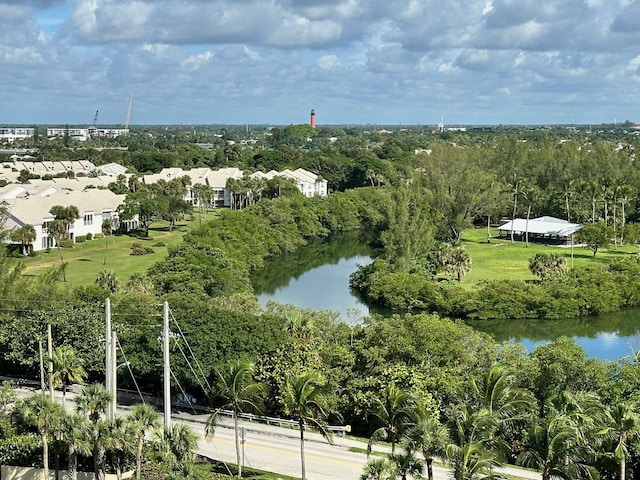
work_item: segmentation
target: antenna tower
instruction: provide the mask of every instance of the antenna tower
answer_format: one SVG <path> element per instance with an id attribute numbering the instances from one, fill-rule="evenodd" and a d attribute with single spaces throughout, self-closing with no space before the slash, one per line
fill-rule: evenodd
<path id="1" fill-rule="evenodd" d="M 125 127 L 124 125 L 125 130 L 129 128 L 129 125 L 131 116 L 133 101 L 133 95 L 130 95 L 129 100 L 126 118 L 125 123 Z"/>

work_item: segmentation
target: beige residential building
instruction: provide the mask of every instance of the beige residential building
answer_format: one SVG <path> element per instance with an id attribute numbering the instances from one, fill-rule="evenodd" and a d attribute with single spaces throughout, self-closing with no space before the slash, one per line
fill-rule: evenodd
<path id="1" fill-rule="evenodd" d="M 0 200 L 0 205 L 7 209 L 7 219 L 4 226 L 9 230 L 21 227 L 28 224 L 33 226 L 37 236 L 33 244 L 33 250 L 36 251 L 56 246 L 54 240 L 49 237 L 48 227 L 55 218 L 50 212 L 52 207 L 58 205 L 66 207 L 73 205 L 79 209 L 79 218 L 69 227 L 69 234 L 71 241 L 78 236 L 89 234 L 95 235 L 102 232 L 102 224 L 105 219 L 111 219 L 115 229 L 122 227 L 117 210 L 124 200 L 126 195 L 118 195 L 108 190 L 91 189 L 86 191 L 58 191 L 48 194 L 17 196 Z M 122 226 L 126 230 L 137 227 L 137 222 L 135 219 Z"/>

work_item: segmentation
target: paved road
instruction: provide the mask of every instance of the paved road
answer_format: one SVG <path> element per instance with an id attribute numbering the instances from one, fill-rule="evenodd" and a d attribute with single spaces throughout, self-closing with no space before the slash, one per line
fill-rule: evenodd
<path id="1" fill-rule="evenodd" d="M 241 420 L 240 425 L 246 431 L 244 450 L 244 465 L 250 467 L 294 477 L 300 477 L 300 451 L 299 432 L 291 428 L 282 427 Z M 330 444 L 318 434 L 313 432 L 305 432 L 305 447 L 306 475 L 308 480 L 358 480 L 367 460 L 366 454 L 351 451 L 350 448 L 366 449 L 366 443 L 350 438 L 334 435 L 334 445 Z M 222 417 L 213 437 L 205 438 L 204 425 L 207 415 L 182 412 L 174 412 L 171 419 L 176 422 L 183 422 L 189 425 L 199 437 L 198 453 L 216 460 L 236 464 L 234 433 L 231 419 Z M 499 471 L 518 478 L 536 480 L 541 478 L 538 473 L 516 468 L 506 467 Z M 446 480 L 450 478 L 450 470 L 434 465 L 434 476 L 436 480 Z M 125 400 L 119 407 L 119 414 L 126 414 L 131 403 Z M 73 408 L 74 393 L 70 391 L 67 395 L 67 408 Z M 19 389 L 20 397 L 35 393 L 33 389 Z M 388 451 L 383 447 L 375 447 L 379 451 Z M 61 392 L 56 392 L 57 397 L 61 397 Z"/>

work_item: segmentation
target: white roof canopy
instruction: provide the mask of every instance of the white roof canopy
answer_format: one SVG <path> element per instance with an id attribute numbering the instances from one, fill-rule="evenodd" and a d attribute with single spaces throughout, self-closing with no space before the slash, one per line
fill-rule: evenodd
<path id="1" fill-rule="evenodd" d="M 584 227 L 584 224 L 577 224 L 553 217 L 546 216 L 530 219 L 515 219 L 500 226 L 498 230 L 509 232 L 525 233 L 552 236 L 565 237 L 570 236 Z"/>

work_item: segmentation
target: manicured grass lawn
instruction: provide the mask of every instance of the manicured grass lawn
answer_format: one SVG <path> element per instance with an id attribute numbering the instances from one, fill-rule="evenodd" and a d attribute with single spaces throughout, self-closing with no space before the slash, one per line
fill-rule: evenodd
<path id="1" fill-rule="evenodd" d="M 499 238 L 497 230 L 493 228 L 491 243 L 486 242 L 486 228 L 464 230 L 462 238 L 472 262 L 469 274 L 462 279 L 463 284 L 470 284 L 487 279 L 491 280 L 506 279 L 534 279 L 528 268 L 529 259 L 539 252 L 544 253 L 558 253 L 564 256 L 569 267 L 572 265 L 572 249 L 567 247 L 530 242 L 528 248 L 524 242 L 515 241 L 512 245 L 509 238 Z M 573 265 L 577 267 L 607 262 L 613 258 L 637 254 L 638 250 L 632 246 L 626 245 L 615 248 L 612 244 L 608 250 L 599 250 L 595 257 L 590 249 L 586 247 L 573 247 Z"/>
<path id="2" fill-rule="evenodd" d="M 88 285 L 93 284 L 99 272 L 106 268 L 114 272 L 122 284 L 125 284 L 131 275 L 136 272 L 145 272 L 150 266 L 166 257 L 167 247 L 181 242 L 184 234 L 191 229 L 199 225 L 198 215 L 194 214 L 178 224 L 174 230 L 169 233 L 167 223 L 152 225 L 150 232 L 150 239 L 140 239 L 126 235 L 113 236 L 108 239 L 107 266 L 104 265 L 105 239 L 97 239 L 77 244 L 71 249 L 62 249 L 63 258 L 67 264 L 67 285 L 72 286 Z M 558 253 L 564 256 L 569 266 L 586 266 L 610 261 L 612 258 L 637 254 L 638 250 L 632 246 L 626 245 L 616 248 L 612 245 L 608 250 L 599 250 L 595 258 L 588 247 L 574 247 L 572 260 L 572 248 L 530 242 L 528 248 L 524 242 L 517 241 L 512 244 L 509 238 L 499 238 L 497 230 L 493 228 L 491 243 L 486 242 L 486 228 L 466 229 L 462 238 L 472 262 L 470 273 L 462 279 L 462 284 L 469 286 L 483 280 L 514 279 L 534 279 L 528 268 L 529 259 L 538 252 L 549 252 Z M 27 266 L 27 273 L 37 274 L 60 264 L 57 248 L 48 253 L 40 252 L 37 257 L 24 260 Z M 153 248 L 155 252 L 144 256 L 130 256 L 130 248 L 134 241 Z M 215 217 L 218 213 L 214 211 L 207 213 L 203 220 Z M 152 246 L 159 241 L 163 242 L 165 246 Z"/>
<path id="3" fill-rule="evenodd" d="M 121 284 L 125 284 L 133 273 L 146 271 L 150 266 L 166 257 L 168 247 L 180 243 L 184 234 L 191 229 L 199 225 L 198 215 L 194 213 L 193 217 L 187 216 L 186 220 L 179 222 L 175 228 L 170 232 L 166 223 L 152 225 L 149 233 L 150 239 L 141 239 L 125 235 L 118 235 L 107 238 L 107 262 L 104 266 L 105 248 L 105 238 L 96 239 L 76 244 L 70 249 L 61 249 L 64 261 L 68 264 L 66 272 L 67 284 L 71 287 L 93 284 L 100 271 L 107 269 L 114 271 Z M 26 259 L 26 273 L 31 274 L 37 274 L 60 264 L 60 257 L 57 249 L 53 248 L 49 253 L 39 252 L 37 257 Z M 144 246 L 153 248 L 154 253 L 141 256 L 130 256 L 131 245 L 136 242 L 140 243 Z M 213 218 L 218 213 L 208 211 L 206 218 Z M 152 246 L 159 241 L 163 242 L 166 246 Z"/>

